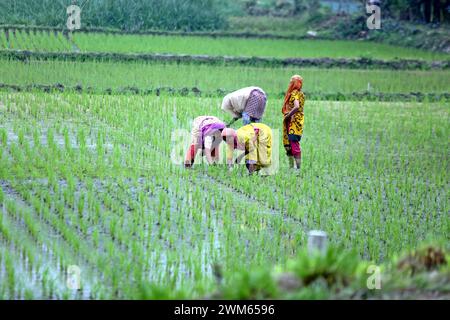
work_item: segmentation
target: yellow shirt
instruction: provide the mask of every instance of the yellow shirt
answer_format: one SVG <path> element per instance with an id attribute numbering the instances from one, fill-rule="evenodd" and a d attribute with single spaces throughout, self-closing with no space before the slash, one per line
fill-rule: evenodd
<path id="1" fill-rule="evenodd" d="M 272 142 L 272 132 L 271 128 L 264 124 L 260 123 L 252 123 L 242 127 L 236 131 L 237 137 L 237 149 L 243 150 L 247 153 L 246 160 L 251 163 L 254 163 L 260 166 L 267 166 L 271 164 Z M 233 159 L 233 147 L 228 145 L 227 152 L 227 159 L 230 163 Z"/>
<path id="2" fill-rule="evenodd" d="M 303 134 L 304 118 L 304 112 L 305 96 L 302 91 L 294 90 L 291 94 L 289 101 L 289 111 L 294 108 L 294 101 L 297 100 L 299 101 L 299 110 L 292 117 L 290 123 L 289 128 L 285 128 L 286 134 L 301 135 Z"/>

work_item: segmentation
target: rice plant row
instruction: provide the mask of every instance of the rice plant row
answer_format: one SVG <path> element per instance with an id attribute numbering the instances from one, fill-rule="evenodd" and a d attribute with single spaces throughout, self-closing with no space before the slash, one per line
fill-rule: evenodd
<path id="1" fill-rule="evenodd" d="M 23 30 L 15 30 L 14 32 L 10 30 L 0 29 L 0 49 L 19 50 L 39 51 L 60 52 L 72 52 L 72 45 L 68 39 L 64 36 L 62 32 L 53 32 L 41 31 L 27 32 Z"/>
<path id="2" fill-rule="evenodd" d="M 274 97 L 281 95 L 286 89 L 286 80 L 293 74 L 300 72 L 306 78 L 304 90 L 308 93 L 332 94 L 339 93 L 347 94 L 355 92 L 384 93 L 445 93 L 450 92 L 450 70 L 416 71 L 373 70 L 369 73 L 361 70 L 304 68 L 299 69 L 290 67 L 281 68 L 238 66 L 214 66 L 190 64 L 185 64 L 130 62 L 90 62 L 46 61 L 32 60 L 26 63 L 19 61 L 0 59 L 0 67 L 2 71 L 0 83 L 15 85 L 24 85 L 37 84 L 46 85 L 61 84 L 65 86 L 91 88 L 101 91 L 109 90 L 114 91 L 126 88 L 136 88 L 144 91 L 148 89 L 163 88 L 195 88 L 202 92 L 214 92 L 218 90 L 230 92 L 239 88 L 254 85 L 261 87 L 269 94 Z M 227 73 L 227 77 L 222 76 Z"/>

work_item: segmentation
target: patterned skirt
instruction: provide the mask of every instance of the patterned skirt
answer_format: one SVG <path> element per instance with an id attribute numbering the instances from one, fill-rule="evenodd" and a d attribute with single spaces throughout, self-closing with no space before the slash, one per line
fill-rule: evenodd
<path id="1" fill-rule="evenodd" d="M 260 120 L 262 117 L 264 113 L 266 105 L 267 99 L 266 95 L 258 89 L 253 89 L 255 90 L 252 90 L 247 101 L 244 111 L 245 112 L 251 117 L 255 119 Z"/>
<path id="2" fill-rule="evenodd" d="M 296 113 L 291 119 L 287 121 L 283 121 L 283 143 L 285 147 L 290 145 L 290 141 L 296 142 L 300 142 L 303 132 L 304 115 L 301 113 Z"/>

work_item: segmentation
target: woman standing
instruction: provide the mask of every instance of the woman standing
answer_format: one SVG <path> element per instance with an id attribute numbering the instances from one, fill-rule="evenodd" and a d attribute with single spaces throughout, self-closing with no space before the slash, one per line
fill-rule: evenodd
<path id="1" fill-rule="evenodd" d="M 185 158 L 185 167 L 190 168 L 194 164 L 195 156 L 200 148 L 206 157 L 209 164 L 216 164 L 219 160 L 219 146 L 222 140 L 221 136 L 222 130 L 227 126 L 221 120 L 213 116 L 199 116 L 193 120 L 191 135 L 192 139 L 191 144 L 187 151 Z"/>
<path id="2" fill-rule="evenodd" d="M 305 96 L 303 92 L 301 91 L 303 83 L 303 78 L 298 75 L 294 75 L 291 79 L 288 89 L 285 96 L 282 112 L 284 116 L 283 121 L 283 142 L 289 161 L 290 167 L 295 169 L 295 164 L 299 171 L 301 167 L 301 149 L 300 142 L 303 134 L 304 118 L 304 110 Z"/>

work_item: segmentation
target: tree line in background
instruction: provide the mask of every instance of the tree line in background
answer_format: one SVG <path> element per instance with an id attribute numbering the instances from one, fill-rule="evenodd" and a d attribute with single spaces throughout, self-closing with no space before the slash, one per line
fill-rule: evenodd
<path id="1" fill-rule="evenodd" d="M 149 29 L 174 30 L 192 31 L 197 30 L 212 30 L 224 28 L 226 21 L 223 11 L 223 2 L 216 0 L 80 0 L 76 1 L 70 0 L 42 0 L 38 1 L 22 0 L 1 0 L 0 5 L 0 23 L 7 24 L 41 25 L 50 26 L 65 26 L 67 19 L 66 9 L 69 5 L 74 4 L 82 8 L 81 21 L 83 27 L 107 27 L 133 31 Z"/>
<path id="2" fill-rule="evenodd" d="M 267 15 L 278 16 L 294 16 L 303 14 L 307 13 L 313 15 L 318 11 L 321 6 L 320 1 L 316 0 L 242 0 L 241 2 L 245 11 L 248 15 L 255 16 Z"/>
<path id="3" fill-rule="evenodd" d="M 383 8 L 395 18 L 415 22 L 433 23 L 438 24 L 444 22 L 450 22 L 450 0 L 386 0 L 380 1 L 382 8 Z M 364 2 L 366 0 L 360 0 Z"/>
<path id="4" fill-rule="evenodd" d="M 284 16 L 293 16 L 306 13 L 313 16 L 317 13 L 321 6 L 334 4 L 335 9 L 353 4 L 361 7 L 360 13 L 364 15 L 366 12 L 364 8 L 366 4 L 375 4 L 380 6 L 383 10 L 384 14 L 397 19 L 418 22 L 432 23 L 450 22 L 449 12 L 450 8 L 450 0 L 321 0 L 242 0 L 243 6 L 247 14 L 256 16 L 261 15 Z"/>

